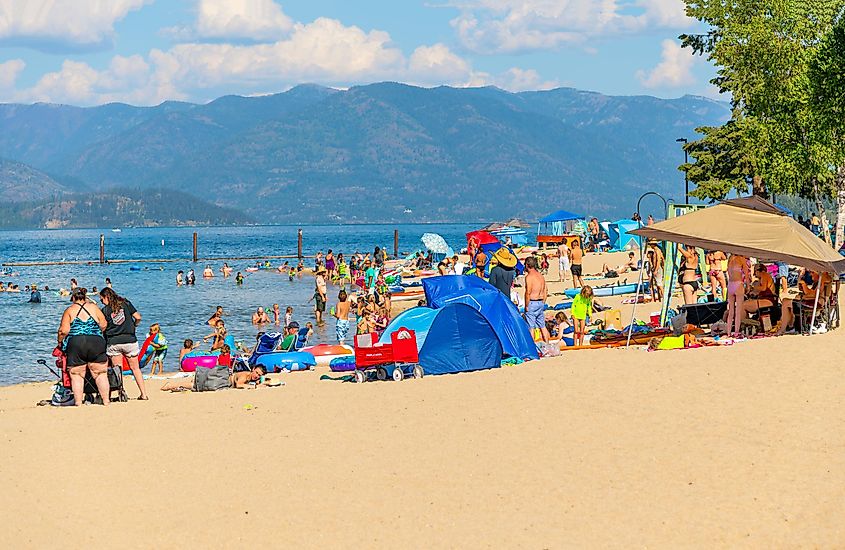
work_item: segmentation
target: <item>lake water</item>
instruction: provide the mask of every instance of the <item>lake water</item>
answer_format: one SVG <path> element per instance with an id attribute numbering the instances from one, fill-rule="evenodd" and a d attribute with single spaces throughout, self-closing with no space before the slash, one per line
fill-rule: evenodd
<path id="1" fill-rule="evenodd" d="M 252 261 L 228 262 L 236 271 L 241 270 L 246 277 L 245 284 L 237 288 L 233 278 L 224 279 L 219 273 L 222 261 L 209 262 L 215 269 L 216 278 L 204 281 L 200 276 L 205 263 L 191 263 L 193 231 L 198 232 L 199 257 L 236 257 L 296 255 L 297 226 L 262 226 L 258 227 L 161 228 L 123 229 L 119 234 L 106 230 L 49 230 L 0 232 L 0 258 L 1 262 L 97 261 L 99 256 L 99 234 L 106 234 L 106 259 L 165 259 L 184 260 L 167 263 L 146 263 L 13 267 L 17 276 L 2 276 L 3 282 L 13 281 L 21 286 L 34 283 L 41 288 L 49 285 L 51 292 L 42 292 L 43 304 L 28 304 L 29 292 L 0 294 L 0 385 L 51 379 L 52 375 L 34 361 L 47 358 L 49 365 L 61 314 L 69 299 L 51 291 L 69 287 L 71 278 L 76 278 L 80 286 L 102 288 L 106 277 L 111 278 L 115 291 L 131 300 L 143 317 L 137 336 L 142 340 L 150 324 L 158 321 L 170 345 L 165 370 L 178 370 L 178 353 L 185 338 L 199 339 L 210 331 L 205 322 L 218 304 L 227 311 L 226 324 L 231 334 L 247 343 L 253 342 L 257 331 L 251 324 L 251 315 L 257 306 L 293 306 L 295 319 L 302 323 L 313 319 L 313 278 L 308 277 L 290 282 L 287 276 L 268 271 L 245 273 Z M 465 233 L 479 227 L 475 225 L 405 225 L 303 226 L 303 252 L 307 257 L 330 248 L 347 256 L 357 251 L 371 252 L 377 244 L 392 254 L 394 228 L 400 231 L 400 254 L 421 249 L 420 237 L 427 232 L 440 233 L 455 250 L 466 246 Z M 194 287 L 175 287 L 176 271 L 191 269 L 199 274 Z M 328 317 L 326 326 L 317 330 L 313 343 L 334 342 L 334 320 Z M 329 288 L 329 307 L 336 302 L 337 288 Z M 313 259 L 305 263 L 313 267 Z"/>

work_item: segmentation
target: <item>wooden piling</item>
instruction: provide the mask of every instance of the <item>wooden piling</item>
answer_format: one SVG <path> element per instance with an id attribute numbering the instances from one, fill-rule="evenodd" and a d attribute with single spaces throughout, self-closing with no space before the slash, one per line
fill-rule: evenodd
<path id="1" fill-rule="evenodd" d="M 99 263 L 104 265 L 105 261 L 105 243 L 104 234 L 100 234 L 99 247 Z"/>
<path id="2" fill-rule="evenodd" d="M 394 233 L 394 258 L 397 259 L 399 258 L 399 230 L 395 228 Z"/>
<path id="3" fill-rule="evenodd" d="M 192 260 L 196 263 L 198 260 L 198 237 L 197 232 L 194 232 L 193 235 Z"/>
<path id="4" fill-rule="evenodd" d="M 298 229 L 297 244 L 297 256 L 298 260 L 303 258 L 303 242 L 302 229 L 300 228 Z"/>

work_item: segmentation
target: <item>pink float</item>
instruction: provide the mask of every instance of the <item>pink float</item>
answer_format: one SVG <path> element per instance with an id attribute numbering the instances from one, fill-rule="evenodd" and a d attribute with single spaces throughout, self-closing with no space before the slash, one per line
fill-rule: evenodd
<path id="1" fill-rule="evenodd" d="M 183 358 L 180 367 L 183 372 L 195 372 L 197 368 L 212 368 L 217 366 L 218 360 L 218 356 L 187 356 Z"/>

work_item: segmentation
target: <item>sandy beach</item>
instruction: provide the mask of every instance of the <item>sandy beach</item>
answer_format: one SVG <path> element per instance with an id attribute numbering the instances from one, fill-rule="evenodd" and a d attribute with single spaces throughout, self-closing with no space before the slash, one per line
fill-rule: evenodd
<path id="1" fill-rule="evenodd" d="M 59 409 L 34 405 L 51 394 L 47 383 L 0 388 L 0 483 L 6 528 L 0 532 L 0 544 L 9 548 L 36 548 L 58 544 L 70 548 L 118 544 L 130 548 L 283 546 L 312 547 L 663 547 L 842 547 L 845 541 L 842 513 L 845 502 L 845 386 L 838 361 L 845 337 L 841 330 L 817 336 L 769 338 L 718 348 L 655 352 L 615 349 L 577 351 L 519 366 L 467 374 L 361 385 L 318 379 L 322 371 L 287 374 L 285 387 L 198 394 L 153 393 L 150 402 Z M 138 392 L 128 380 L 130 397 Z"/>

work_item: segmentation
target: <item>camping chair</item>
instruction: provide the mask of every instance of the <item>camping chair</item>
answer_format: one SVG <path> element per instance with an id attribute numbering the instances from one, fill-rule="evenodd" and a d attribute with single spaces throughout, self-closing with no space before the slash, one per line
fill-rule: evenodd
<path id="1" fill-rule="evenodd" d="M 835 281 L 830 290 L 820 297 L 815 315 L 815 324 L 817 328 L 823 325 L 829 330 L 839 327 L 840 323 L 838 296 L 840 285 L 840 281 Z M 795 315 L 796 321 L 796 328 L 802 334 L 810 334 L 813 327 L 810 326 L 812 321 L 814 305 L 814 295 L 813 298 L 805 301 L 795 302 L 794 306 L 797 310 Z"/>
<path id="2" fill-rule="evenodd" d="M 298 351 L 307 346 L 308 342 L 308 334 L 309 330 L 308 327 L 303 327 L 299 329 L 297 334 L 297 338 L 294 344 L 293 351 Z"/>

